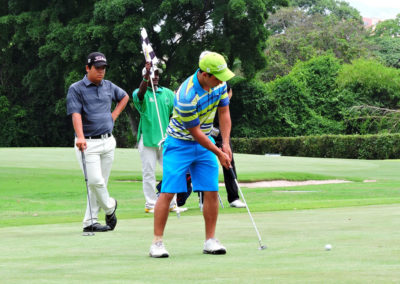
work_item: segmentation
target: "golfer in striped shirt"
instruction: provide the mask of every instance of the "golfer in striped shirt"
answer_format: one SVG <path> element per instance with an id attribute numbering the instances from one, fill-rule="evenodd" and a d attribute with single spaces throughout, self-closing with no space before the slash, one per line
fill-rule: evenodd
<path id="1" fill-rule="evenodd" d="M 228 68 L 225 59 L 218 53 L 205 51 L 200 57 L 198 70 L 181 85 L 175 97 L 173 115 L 167 130 L 168 136 L 164 144 L 163 155 L 163 186 L 155 207 L 154 226 L 154 238 L 149 255 L 153 257 L 168 257 L 169 255 L 163 243 L 163 235 L 169 212 L 169 204 L 175 193 L 186 192 L 186 172 L 190 171 L 194 191 L 202 191 L 204 195 L 203 217 L 205 221 L 206 239 L 204 244 L 203 253 L 216 254 L 226 254 L 226 249 L 215 237 L 215 232 L 218 213 L 218 159 L 222 166 L 229 168 L 232 154 L 229 143 L 231 124 L 229 110 L 229 100 L 227 92 L 226 82 L 235 76 Z M 219 114 L 220 124 L 220 129 L 223 141 L 222 149 L 218 148 L 210 135 L 213 126 L 213 122 L 217 109 Z"/>

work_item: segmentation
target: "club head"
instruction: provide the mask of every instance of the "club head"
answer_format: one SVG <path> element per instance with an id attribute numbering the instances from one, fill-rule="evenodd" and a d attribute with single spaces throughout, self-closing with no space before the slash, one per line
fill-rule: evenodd
<path id="1" fill-rule="evenodd" d="M 262 244 L 259 248 L 259 250 L 263 250 L 267 249 L 267 246 L 263 245 Z"/>
<path id="2" fill-rule="evenodd" d="M 82 236 L 93 236 L 96 234 L 93 232 L 84 232 L 83 231 Z"/>

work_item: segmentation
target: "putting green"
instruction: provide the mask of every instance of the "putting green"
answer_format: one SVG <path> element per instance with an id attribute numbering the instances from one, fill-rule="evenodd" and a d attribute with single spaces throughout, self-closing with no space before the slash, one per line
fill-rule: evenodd
<path id="1" fill-rule="evenodd" d="M 98 233 L 90 238 L 81 236 L 80 223 L 29 226 L 1 228 L 0 265 L 1 283 L 182 283 L 362 283 L 381 283 L 396 282 L 400 277 L 400 240 L 397 235 L 400 224 L 400 214 L 397 205 L 346 208 L 283 211 L 277 212 L 253 214 L 264 243 L 268 246 L 268 250 L 258 251 L 258 240 L 247 213 L 229 214 L 221 215 L 218 222 L 217 235 L 229 252 L 224 256 L 202 255 L 202 246 L 204 233 L 202 216 L 187 216 L 183 213 L 180 220 L 172 213 L 167 224 L 165 241 L 171 257 L 167 259 L 152 259 L 147 256 L 152 237 L 152 218 L 121 220 L 114 232 Z M 333 247 L 331 251 L 325 251 L 324 246 L 329 243 Z"/>
<path id="2" fill-rule="evenodd" d="M 187 200 L 189 211 L 182 213 L 180 220 L 172 213 L 166 228 L 166 245 L 172 257 L 166 259 L 152 259 L 147 256 L 152 237 L 153 216 L 144 213 L 144 199 L 142 190 L 140 157 L 136 149 L 118 149 L 109 183 L 110 192 L 119 202 L 118 214 L 119 221 L 116 231 L 96 234 L 92 237 L 81 237 L 81 221 L 86 202 L 86 187 L 72 148 L 0 148 L 0 283 L 213 283 L 392 283 L 400 280 L 400 240 L 398 236 L 400 194 L 400 162 L 389 160 L 358 160 L 287 157 L 270 157 L 258 155 L 235 155 L 239 181 L 273 180 L 346 179 L 352 183 L 301 186 L 284 188 L 242 188 L 267 250 L 260 251 L 257 237 L 246 210 L 227 207 L 226 190 L 219 191 L 226 208 L 220 210 L 217 236 L 228 249 L 228 254 L 223 256 L 203 255 L 204 222 L 198 207 L 198 197 L 194 194 Z M 324 249 L 327 243 L 332 245 L 331 252 Z M 377 181 L 372 183 L 363 183 L 365 179 Z M 139 182 L 121 182 L 124 180 L 139 180 Z M 157 169 L 159 179 L 162 172 Z"/>

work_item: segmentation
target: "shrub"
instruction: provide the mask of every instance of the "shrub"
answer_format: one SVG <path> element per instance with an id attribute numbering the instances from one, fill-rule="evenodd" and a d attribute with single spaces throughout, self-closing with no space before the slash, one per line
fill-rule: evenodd
<path id="1" fill-rule="evenodd" d="M 234 151 L 240 153 L 255 154 L 278 153 L 285 156 L 320 157 L 323 158 L 340 158 L 363 159 L 395 159 L 400 158 L 400 134 L 385 134 L 383 135 L 332 135 L 310 136 L 288 137 L 256 138 L 232 138 L 232 142 Z"/>

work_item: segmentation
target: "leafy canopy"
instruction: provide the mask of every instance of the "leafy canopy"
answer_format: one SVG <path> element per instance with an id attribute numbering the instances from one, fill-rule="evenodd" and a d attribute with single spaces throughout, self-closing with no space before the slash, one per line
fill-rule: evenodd
<path id="1" fill-rule="evenodd" d="M 269 14 L 282 5 L 287 5 L 286 0 L 101 0 L 64 0 L 45 1 L 33 0 L 0 0 L 0 113 L 2 125 L 0 132 L 0 146 L 72 146 L 73 132 L 70 118 L 66 117 L 65 102 L 66 93 L 70 84 L 82 78 L 85 73 L 84 67 L 87 54 L 93 51 L 100 51 L 106 54 L 110 65 L 105 77 L 120 86 L 130 94 L 139 86 L 144 60 L 141 49 L 139 28 L 145 27 L 158 57 L 162 59 L 164 71 L 161 84 L 174 88 L 197 69 L 199 53 L 203 50 L 208 49 L 223 53 L 232 67 L 234 63 L 239 67 L 238 72 L 249 78 L 266 65 L 263 52 L 268 34 L 264 26 Z M 138 115 L 129 104 L 127 109 L 116 123 L 115 130 L 119 137 L 118 144 L 125 146 L 132 145 L 138 121 Z"/>

